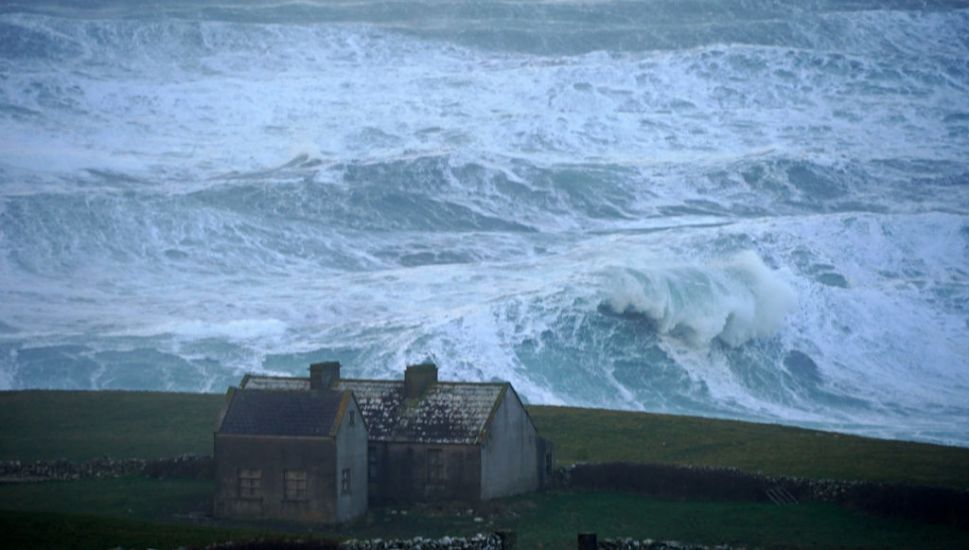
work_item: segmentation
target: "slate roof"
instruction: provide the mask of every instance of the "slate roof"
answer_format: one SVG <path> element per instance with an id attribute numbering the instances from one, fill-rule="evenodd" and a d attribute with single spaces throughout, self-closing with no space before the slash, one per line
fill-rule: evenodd
<path id="1" fill-rule="evenodd" d="M 247 388 L 234 390 L 218 433 L 240 435 L 299 436 L 330 437 L 334 430 L 336 421 L 345 397 L 344 392 L 331 390 L 317 391 L 277 391 Z"/>
<path id="2" fill-rule="evenodd" d="M 340 390 L 351 390 L 366 422 L 370 439 L 378 441 L 434 443 L 443 444 L 478 444 L 484 436 L 492 413 L 510 384 L 504 383 L 437 382 L 431 385 L 419 400 L 404 399 L 404 382 L 400 380 L 370 380 L 339 379 L 335 387 Z M 248 374 L 242 383 L 245 388 L 256 388 L 268 390 L 292 390 L 280 393 L 290 393 L 294 390 L 309 391 L 309 379 L 254 376 Z"/>

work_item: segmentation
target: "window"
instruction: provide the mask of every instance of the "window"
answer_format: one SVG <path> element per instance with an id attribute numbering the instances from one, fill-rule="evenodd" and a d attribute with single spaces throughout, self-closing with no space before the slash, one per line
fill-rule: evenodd
<path id="1" fill-rule="evenodd" d="M 239 498 L 256 498 L 261 497 L 261 488 L 262 475 L 261 470 L 255 469 L 239 469 Z"/>
<path id="2" fill-rule="evenodd" d="M 350 427 L 356 426 L 355 425 L 355 411 L 351 410 L 348 413 L 348 423 Z"/>
<path id="3" fill-rule="evenodd" d="M 351 494 L 351 471 L 348 467 L 348 469 L 343 469 L 341 475 L 341 494 Z"/>
<path id="4" fill-rule="evenodd" d="M 428 481 L 432 483 L 444 483 L 444 464 L 443 453 L 441 449 L 428 449 L 427 454 Z"/>
<path id="5" fill-rule="evenodd" d="M 376 481 L 378 477 L 378 459 L 377 450 L 376 446 L 370 446 L 368 449 L 368 481 Z"/>
<path id="6" fill-rule="evenodd" d="M 297 501 L 307 500 L 307 475 L 305 471 L 293 470 L 286 470 L 284 473 L 284 500 Z"/>

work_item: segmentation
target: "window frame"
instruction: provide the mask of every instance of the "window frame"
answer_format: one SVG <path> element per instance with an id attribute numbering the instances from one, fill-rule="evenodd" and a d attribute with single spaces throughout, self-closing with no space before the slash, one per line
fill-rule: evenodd
<path id="1" fill-rule="evenodd" d="M 351 469 L 349 468 L 344 468 L 341 473 L 341 495 L 352 495 L 352 486 L 351 482 L 352 478 Z"/>
<path id="2" fill-rule="evenodd" d="M 263 494 L 262 479 L 262 470 L 253 468 L 239 468 L 237 472 L 237 489 L 238 497 L 242 499 L 257 499 L 262 498 Z"/>
<path id="3" fill-rule="evenodd" d="M 374 444 L 368 447 L 368 482 L 376 482 L 379 477 L 379 458 L 377 448 Z"/>
<path id="4" fill-rule="evenodd" d="M 427 448 L 427 480 L 429 484 L 444 484 L 446 480 L 445 458 L 443 449 L 439 448 Z"/>
<path id="5" fill-rule="evenodd" d="M 308 482 L 309 480 L 306 470 L 292 470 L 288 469 L 283 471 L 283 488 L 284 500 L 294 502 L 300 502 L 309 500 Z"/>

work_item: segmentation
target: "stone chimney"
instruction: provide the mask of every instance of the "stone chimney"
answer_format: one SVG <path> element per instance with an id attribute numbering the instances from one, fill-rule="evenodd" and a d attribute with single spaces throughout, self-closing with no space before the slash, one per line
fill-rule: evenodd
<path id="1" fill-rule="evenodd" d="M 429 363 L 407 366 L 405 372 L 404 386 L 405 398 L 410 399 L 416 399 L 420 397 L 433 385 L 437 383 L 438 377 L 438 371 L 436 365 Z"/>
<path id="2" fill-rule="evenodd" d="M 328 389 L 334 386 L 340 378 L 340 370 L 341 366 L 339 362 L 323 362 L 311 364 L 310 369 L 310 389 L 315 390 Z"/>

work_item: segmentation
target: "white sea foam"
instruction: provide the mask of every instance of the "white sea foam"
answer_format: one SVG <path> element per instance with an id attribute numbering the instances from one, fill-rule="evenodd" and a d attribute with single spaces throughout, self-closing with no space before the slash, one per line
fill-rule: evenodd
<path id="1" fill-rule="evenodd" d="M 708 345 L 716 338 L 731 346 L 738 346 L 754 338 L 770 336 L 781 328 L 785 317 L 795 305 L 796 297 L 792 287 L 779 275 L 768 268 L 753 251 L 745 251 L 723 261 L 714 262 L 704 266 L 666 266 L 643 270 L 626 269 L 614 275 L 606 294 L 606 302 L 615 313 L 642 313 L 654 322 L 658 333 L 682 337 L 696 345 Z"/>

